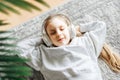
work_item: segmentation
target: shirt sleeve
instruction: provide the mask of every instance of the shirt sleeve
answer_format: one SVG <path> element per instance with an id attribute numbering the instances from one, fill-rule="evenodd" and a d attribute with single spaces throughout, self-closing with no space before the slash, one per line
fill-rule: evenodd
<path id="1" fill-rule="evenodd" d="M 25 63 L 29 64 L 28 65 L 38 71 L 40 70 L 39 67 L 41 65 L 40 56 L 40 51 L 38 46 L 35 45 L 37 45 L 36 42 L 37 44 L 36 39 L 26 39 L 28 40 L 24 40 L 22 41 L 17 43 L 18 49 L 20 53 L 18 56 L 31 60 Z"/>
<path id="2" fill-rule="evenodd" d="M 83 35 L 86 37 L 87 37 L 88 43 L 88 45 L 91 45 L 87 48 L 91 48 L 94 49 L 91 51 L 94 51 L 95 55 L 98 57 L 100 53 L 104 43 L 106 35 L 106 24 L 104 22 L 100 21 L 92 21 L 94 22 L 90 22 L 85 24 L 81 24 L 80 27 L 80 31 L 83 32 L 87 32 Z M 91 46 L 92 44 L 92 47 Z"/>

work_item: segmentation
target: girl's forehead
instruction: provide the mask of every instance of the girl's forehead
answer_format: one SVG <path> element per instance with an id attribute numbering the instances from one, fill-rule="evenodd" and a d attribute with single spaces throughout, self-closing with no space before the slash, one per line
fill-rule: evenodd
<path id="1" fill-rule="evenodd" d="M 66 23 L 66 20 L 63 18 L 59 17 L 55 17 L 56 18 L 52 18 L 50 21 L 50 22 L 59 21 Z"/>
<path id="2" fill-rule="evenodd" d="M 49 26 L 57 27 L 60 26 L 66 26 L 67 24 L 64 20 L 57 18 L 52 20 L 51 20 L 48 25 Z"/>

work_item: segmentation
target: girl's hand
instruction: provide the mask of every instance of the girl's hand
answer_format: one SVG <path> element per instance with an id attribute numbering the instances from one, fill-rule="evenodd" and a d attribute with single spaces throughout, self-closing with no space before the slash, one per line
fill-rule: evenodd
<path id="1" fill-rule="evenodd" d="M 80 27 L 78 26 L 74 27 L 76 28 L 76 36 L 78 37 L 82 36 L 82 34 L 80 30 Z"/>

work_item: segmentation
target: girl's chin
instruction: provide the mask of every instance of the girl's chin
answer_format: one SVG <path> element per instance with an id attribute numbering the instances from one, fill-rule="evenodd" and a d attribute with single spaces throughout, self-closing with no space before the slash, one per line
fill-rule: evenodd
<path id="1" fill-rule="evenodd" d="M 66 42 L 62 43 L 59 43 L 59 46 L 63 46 L 68 45 L 68 43 L 64 43 Z"/>
<path id="2" fill-rule="evenodd" d="M 59 42 L 59 41 L 55 44 L 53 45 L 60 46 L 64 46 L 69 44 L 69 42 L 63 41 Z"/>

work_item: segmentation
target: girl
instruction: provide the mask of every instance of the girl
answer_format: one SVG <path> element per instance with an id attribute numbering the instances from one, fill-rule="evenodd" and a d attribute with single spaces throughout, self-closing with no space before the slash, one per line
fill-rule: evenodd
<path id="1" fill-rule="evenodd" d="M 76 33 L 75 28 L 71 22 L 65 15 L 59 14 L 54 14 L 56 15 L 52 15 L 45 19 L 45 20 L 42 27 L 42 36 L 43 44 L 42 42 L 39 46 L 35 46 L 36 42 L 34 39 L 28 40 L 30 41 L 25 41 L 18 44 L 18 46 L 20 46 L 21 51 L 22 51 L 20 55 L 21 56 L 31 60 L 31 61 L 27 63 L 36 70 L 41 72 L 46 80 L 99 80 L 103 80 L 101 74 L 98 64 L 97 59 L 99 56 L 103 46 L 105 40 L 106 32 L 106 26 L 104 22 L 99 21 L 95 21 L 88 23 L 84 24 L 80 24 L 78 31 L 84 33 L 81 37 L 76 37 Z"/>

